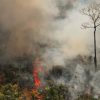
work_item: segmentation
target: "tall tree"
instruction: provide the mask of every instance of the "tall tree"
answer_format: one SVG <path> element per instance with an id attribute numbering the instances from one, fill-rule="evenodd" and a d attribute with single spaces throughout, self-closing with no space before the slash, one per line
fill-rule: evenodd
<path id="1" fill-rule="evenodd" d="M 86 29 L 88 28 L 92 28 L 94 31 L 94 58 L 95 70 L 97 70 L 97 57 L 96 44 L 96 35 L 97 29 L 100 25 L 100 3 L 94 2 L 93 2 L 86 7 L 81 10 L 81 13 L 84 15 L 88 16 L 89 20 L 89 22 L 82 24 L 82 27 Z"/>

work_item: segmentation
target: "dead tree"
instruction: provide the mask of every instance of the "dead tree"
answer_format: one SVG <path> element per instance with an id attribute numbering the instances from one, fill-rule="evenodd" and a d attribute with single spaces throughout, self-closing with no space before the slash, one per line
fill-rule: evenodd
<path id="1" fill-rule="evenodd" d="M 96 43 L 96 33 L 97 29 L 100 25 L 100 3 L 94 2 L 93 2 L 86 7 L 81 10 L 81 13 L 84 15 L 88 16 L 89 20 L 89 22 L 82 24 L 82 26 L 84 29 L 91 28 L 94 30 L 94 36 L 93 34 L 94 38 L 94 59 L 95 69 L 96 72 L 97 68 L 97 56 Z"/>

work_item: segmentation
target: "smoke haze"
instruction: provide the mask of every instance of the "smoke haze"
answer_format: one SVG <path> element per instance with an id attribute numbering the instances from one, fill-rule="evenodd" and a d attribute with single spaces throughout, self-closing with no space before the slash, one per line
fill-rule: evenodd
<path id="1" fill-rule="evenodd" d="M 1 39 L 1 50 L 5 54 L 1 56 L 4 57 L 2 56 L 10 57 L 23 56 L 24 54 L 28 55 L 37 54 L 37 52 L 45 58 L 46 57 L 50 56 L 55 59 L 54 55 L 55 51 L 60 53 L 56 55 L 61 55 L 62 53 L 63 58 L 69 58 L 80 54 L 84 55 L 89 53 L 88 48 L 87 49 L 88 44 L 87 44 L 89 40 L 87 39 L 89 35 L 85 35 L 89 32 L 84 32 L 80 29 L 82 20 L 85 21 L 86 19 L 81 16 L 78 12 L 81 1 L 77 0 L 28 0 L 0 0 L 0 34 L 2 38 Z M 80 19 L 76 21 L 77 17 L 77 15 Z M 61 59 L 61 63 L 63 63 Z"/>

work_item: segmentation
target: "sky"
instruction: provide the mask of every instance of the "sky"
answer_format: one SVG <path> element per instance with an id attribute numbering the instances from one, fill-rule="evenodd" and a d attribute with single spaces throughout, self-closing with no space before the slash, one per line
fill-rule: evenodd
<path id="1" fill-rule="evenodd" d="M 88 55 L 92 50 L 93 52 L 93 33 L 92 35 L 93 30 L 87 30 L 81 29 L 81 24 L 90 20 L 85 16 L 80 13 L 80 9 L 81 9 L 87 5 L 88 3 L 92 1 L 93 0 L 41 0 L 13 0 L 0 0 L 0 26 L 1 26 L 0 30 L 0 34 L 1 38 L 0 37 L 1 45 L 0 50 L 4 52 L 4 55 L 1 56 L 6 58 L 19 56 L 28 55 L 35 54 L 33 55 L 40 54 L 43 58 L 47 59 L 49 57 L 54 59 L 62 54 L 62 59 L 65 58 L 72 58 L 78 55 Z M 97 40 L 98 48 L 100 43 L 99 38 L 99 30 L 98 28 L 97 36 Z M 59 63 L 59 58 L 58 61 Z"/>

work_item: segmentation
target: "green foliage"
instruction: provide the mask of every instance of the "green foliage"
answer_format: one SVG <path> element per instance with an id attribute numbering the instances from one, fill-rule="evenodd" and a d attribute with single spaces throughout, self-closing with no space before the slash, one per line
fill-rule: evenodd
<path id="1" fill-rule="evenodd" d="M 80 96 L 79 96 L 77 100 L 100 100 L 100 98 L 96 99 L 91 95 L 90 96 L 86 95 L 82 95 Z"/>
<path id="2" fill-rule="evenodd" d="M 51 85 L 53 86 L 46 87 L 46 92 L 45 90 L 46 93 L 45 100 L 65 100 L 65 94 L 64 93 L 68 94 L 66 93 L 68 93 L 67 88 L 62 85 L 56 86 L 58 85 Z"/>
<path id="3" fill-rule="evenodd" d="M 0 86 L 0 100 L 18 100 L 20 94 L 18 85 L 14 84 L 16 85 L 8 84 L 6 85 L 2 86 L 4 85 Z"/>
<path id="4" fill-rule="evenodd" d="M 51 83 L 47 83 L 49 84 L 43 88 L 38 90 L 38 94 L 43 96 L 43 100 L 67 100 L 65 99 L 69 100 L 70 99 L 66 98 L 66 96 L 70 96 L 68 90 L 68 88 L 66 86 L 62 85 L 57 85 L 53 83 L 49 82 Z M 35 96 L 36 95 L 32 94 L 33 98 L 33 100 L 35 100 Z"/>
<path id="5" fill-rule="evenodd" d="M 15 85 L 9 84 L 5 84 L 7 85 L 0 85 L 0 100 L 28 100 L 26 99 L 28 96 L 32 99 L 27 99 L 30 100 L 41 100 L 39 99 L 36 98 L 34 93 L 30 90 L 25 91 L 18 88 L 20 87 L 16 84 Z M 70 97 L 70 93 L 69 95 L 68 88 L 66 86 L 62 85 L 57 85 L 53 83 L 49 83 L 48 86 L 46 86 L 37 90 L 37 94 L 40 94 L 38 95 L 43 96 L 43 99 L 42 100 L 71 100 L 69 99 Z M 80 96 L 75 100 L 100 100 L 100 98 L 98 99 L 94 99 L 92 95 L 88 96 L 89 95 L 84 95 L 84 94 Z"/>

